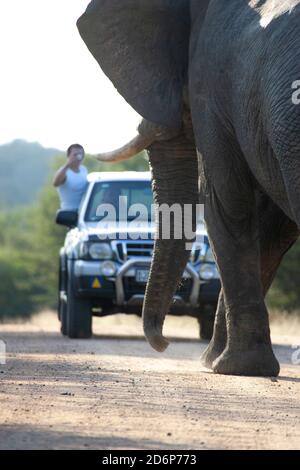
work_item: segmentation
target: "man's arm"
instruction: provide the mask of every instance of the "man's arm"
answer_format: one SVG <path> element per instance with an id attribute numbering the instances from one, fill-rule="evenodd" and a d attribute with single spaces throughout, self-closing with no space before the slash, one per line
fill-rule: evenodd
<path id="1" fill-rule="evenodd" d="M 69 163 L 66 163 L 64 166 L 59 169 L 55 175 L 53 182 L 53 186 L 56 187 L 58 187 L 62 185 L 66 180 L 66 173 L 69 167 Z"/>

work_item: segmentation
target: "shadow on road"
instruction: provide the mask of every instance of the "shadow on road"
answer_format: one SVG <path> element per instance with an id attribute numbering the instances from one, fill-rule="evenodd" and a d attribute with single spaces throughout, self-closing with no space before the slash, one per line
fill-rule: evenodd
<path id="1" fill-rule="evenodd" d="M 36 426 L 16 425 L 12 426 L 4 425 L 0 430 L 0 450 L 9 450 L 14 448 L 14 442 L 18 442 L 17 447 L 23 450 L 52 449 L 50 450 L 65 449 L 65 450 L 72 449 L 81 450 L 85 449 L 104 450 L 115 450 L 119 449 L 126 450 L 137 450 L 141 449 L 146 450 L 156 449 L 173 450 L 174 446 L 170 444 L 148 439 L 131 439 L 119 436 L 103 435 L 95 436 L 59 431 L 52 430 L 46 427 Z M 188 449 L 188 444 L 183 444 L 179 447 L 183 449 Z"/>

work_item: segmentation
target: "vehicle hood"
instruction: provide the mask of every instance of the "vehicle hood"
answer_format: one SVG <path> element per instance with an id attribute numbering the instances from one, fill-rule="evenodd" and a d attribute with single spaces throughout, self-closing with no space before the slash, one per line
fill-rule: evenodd
<path id="1" fill-rule="evenodd" d="M 132 221 L 128 222 L 124 221 L 114 223 L 110 222 L 101 223 L 97 222 L 84 223 L 78 227 L 82 237 L 87 240 L 90 239 L 105 239 L 105 238 L 113 240 L 118 239 L 154 239 L 155 237 L 156 226 L 153 222 L 141 221 Z M 197 227 L 197 240 L 199 240 L 203 237 L 207 237 L 207 232 L 204 223 L 199 223 Z"/>

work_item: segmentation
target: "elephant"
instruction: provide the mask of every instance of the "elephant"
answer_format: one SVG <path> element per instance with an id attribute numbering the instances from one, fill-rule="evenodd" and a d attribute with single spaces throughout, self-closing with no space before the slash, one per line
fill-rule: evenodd
<path id="1" fill-rule="evenodd" d="M 295 81 L 300 78 L 300 0 L 171 0 L 93 0 L 77 22 L 79 32 L 91 53 L 122 96 L 142 117 L 137 136 L 121 149 L 96 156 L 101 161 L 115 161 L 130 158 L 143 149 L 147 149 L 153 181 L 154 200 L 157 205 L 189 204 L 195 208 L 199 201 L 205 204 L 205 219 L 210 242 L 221 277 L 221 289 L 212 339 L 203 355 L 204 364 L 218 374 L 257 376 L 277 376 L 281 369 L 272 349 L 269 320 L 265 297 L 283 257 L 300 236 L 300 107 L 295 99 Z M 155 350 L 163 352 L 169 344 L 162 334 L 163 324 L 190 254 L 186 247 L 186 238 L 164 240 L 159 227 L 143 309 L 144 335 Z"/>

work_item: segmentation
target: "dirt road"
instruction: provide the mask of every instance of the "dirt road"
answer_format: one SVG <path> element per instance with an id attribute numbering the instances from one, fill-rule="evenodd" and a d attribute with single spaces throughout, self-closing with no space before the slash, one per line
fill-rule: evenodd
<path id="1" fill-rule="evenodd" d="M 48 313 L 24 325 L 0 325 L 0 338 L 6 342 L 7 364 L 0 366 L 0 449 L 164 449 L 300 449 L 300 366 L 292 363 L 299 363 L 300 352 L 290 346 L 300 346 L 300 336 L 277 336 L 278 328 L 273 329 L 276 354 L 282 365 L 281 377 L 277 379 L 228 377 L 215 375 L 201 367 L 199 358 L 205 346 L 197 341 L 197 322 L 183 318 L 168 320 L 166 333 L 173 338 L 173 343 L 163 356 L 153 352 L 142 338 L 140 321 L 133 317 L 117 316 L 95 322 L 95 337 L 90 341 L 71 341 L 60 336 L 55 315 Z"/>

